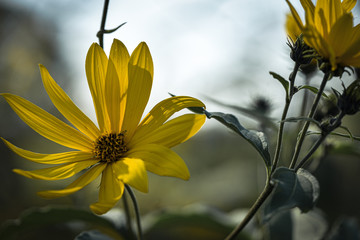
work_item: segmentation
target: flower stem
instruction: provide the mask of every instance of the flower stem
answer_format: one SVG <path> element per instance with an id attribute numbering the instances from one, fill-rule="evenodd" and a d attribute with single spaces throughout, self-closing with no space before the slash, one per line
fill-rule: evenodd
<path id="1" fill-rule="evenodd" d="M 317 94 L 315 98 L 307 118 L 313 118 L 318 105 L 327 82 L 332 77 L 331 72 L 326 72 L 328 73 L 325 73 L 322 81 Z M 302 145 L 308 129 L 310 125 L 310 121 L 306 121 L 301 131 L 301 134 L 295 148 L 295 152 L 294 154 L 290 165 L 289 168 L 294 168 L 296 164 L 297 160 L 299 156 Z"/>
<path id="2" fill-rule="evenodd" d="M 299 168 L 301 168 L 312 155 L 318 148 L 325 139 L 328 134 L 322 134 L 321 136 L 312 147 L 306 155 L 300 162 L 297 166 L 298 167 L 294 168 L 295 172 L 297 172 Z"/>
<path id="3" fill-rule="evenodd" d="M 278 135 L 277 139 L 277 143 L 272 167 L 271 172 L 272 173 L 274 172 L 276 168 L 280 158 L 281 148 L 282 144 L 283 132 L 285 123 L 284 121 L 286 118 L 289 108 L 292 98 L 295 92 L 294 89 L 294 84 L 296 76 L 300 66 L 300 64 L 296 62 L 294 68 L 293 72 L 291 73 L 289 78 L 290 84 L 289 93 L 286 94 L 285 104 L 282 115 L 279 127 Z M 269 178 L 272 175 L 270 174 Z"/>
<path id="4" fill-rule="evenodd" d="M 243 229 L 253 217 L 265 201 L 272 191 L 273 189 L 273 185 L 271 185 L 269 181 L 268 181 L 263 191 L 257 199 L 256 201 L 250 209 L 249 211 L 240 224 L 224 239 L 227 240 L 232 240 L 236 239 L 236 237 Z"/>
<path id="5" fill-rule="evenodd" d="M 138 206 L 135 195 L 130 187 L 126 184 L 125 183 L 125 187 L 130 196 L 133 203 L 135 213 L 136 217 L 137 230 L 138 230 L 137 238 L 138 240 L 142 240 L 143 239 L 142 232 L 141 224 L 140 219 L 140 214 Z"/>
<path id="6" fill-rule="evenodd" d="M 130 235 L 134 236 L 133 233 L 131 221 L 131 218 L 129 209 L 129 205 L 127 199 L 127 195 L 125 191 L 122 197 L 125 214 L 126 220 L 126 228 L 129 234 L 132 234 Z"/>
<path id="7" fill-rule="evenodd" d="M 101 47 L 102 48 L 104 47 L 103 40 L 103 38 L 105 30 L 105 25 L 107 16 L 109 1 L 111 0 L 105 0 L 104 3 L 104 5 L 102 17 L 100 29 L 97 34 L 97 36 L 99 39 L 99 44 Z"/>

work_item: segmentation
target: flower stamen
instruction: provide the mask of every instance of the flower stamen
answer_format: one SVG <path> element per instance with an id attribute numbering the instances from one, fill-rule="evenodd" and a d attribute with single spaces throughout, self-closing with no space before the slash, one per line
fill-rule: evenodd
<path id="1" fill-rule="evenodd" d="M 109 163 L 118 161 L 128 149 L 127 148 L 124 141 L 125 136 L 124 132 L 120 132 L 122 133 L 112 133 L 100 136 L 96 141 L 95 144 L 95 151 L 94 149 L 95 158 L 99 159 L 99 161 L 103 162 L 107 162 Z"/>

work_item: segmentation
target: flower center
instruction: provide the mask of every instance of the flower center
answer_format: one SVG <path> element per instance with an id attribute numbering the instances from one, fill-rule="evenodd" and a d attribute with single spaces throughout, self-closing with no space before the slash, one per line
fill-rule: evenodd
<path id="1" fill-rule="evenodd" d="M 96 141 L 95 144 L 95 151 L 94 149 L 95 158 L 99 159 L 102 162 L 115 162 L 121 158 L 124 153 L 128 150 L 124 142 L 125 134 L 124 136 L 125 131 L 120 133 L 112 133 L 100 136 Z"/>

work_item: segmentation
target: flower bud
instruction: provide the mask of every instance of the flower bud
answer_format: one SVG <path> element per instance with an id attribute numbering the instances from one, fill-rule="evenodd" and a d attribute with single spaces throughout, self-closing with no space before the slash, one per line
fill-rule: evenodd
<path id="1" fill-rule="evenodd" d="M 350 115 L 352 115 L 360 111 L 360 81 L 359 79 L 350 84 L 346 89 L 343 83 L 343 87 L 344 89 L 342 94 L 336 90 L 334 88 L 333 91 L 337 98 L 337 105 L 340 110 L 345 114 Z"/>

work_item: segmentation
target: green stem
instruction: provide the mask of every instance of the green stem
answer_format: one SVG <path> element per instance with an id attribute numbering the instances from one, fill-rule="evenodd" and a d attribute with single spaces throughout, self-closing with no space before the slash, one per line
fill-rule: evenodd
<path id="1" fill-rule="evenodd" d="M 315 98 L 312 106 L 308 115 L 308 118 L 313 118 L 318 105 L 327 82 L 332 77 L 331 72 L 326 72 L 328 73 L 325 73 L 322 81 L 317 94 Z M 300 153 L 301 148 L 306 135 L 308 129 L 310 125 L 310 121 L 306 121 L 301 131 L 301 134 L 295 148 L 295 151 L 290 165 L 289 168 L 294 168 L 295 166 Z"/>
<path id="2" fill-rule="evenodd" d="M 129 205 L 127 199 L 126 193 L 125 191 L 122 197 L 125 214 L 126 220 L 126 227 L 129 234 L 131 234 L 132 238 L 134 236 L 133 233 L 131 221 L 131 218 L 129 209 Z"/>
<path id="3" fill-rule="evenodd" d="M 288 92 L 286 95 L 285 105 L 284 107 L 280 123 L 279 128 L 275 153 L 270 176 L 275 170 L 278 164 L 280 157 L 281 149 L 282 145 L 283 133 L 285 123 L 284 121 L 286 118 L 289 108 L 292 98 L 295 92 L 294 89 L 294 85 L 296 76 L 300 66 L 300 64 L 296 63 L 295 64 L 294 69 L 289 78 L 290 84 L 289 94 Z"/>
<path id="4" fill-rule="evenodd" d="M 232 240 L 236 239 L 236 237 L 243 229 L 253 217 L 265 201 L 272 191 L 273 189 L 273 185 L 271 185 L 268 181 L 263 191 L 251 208 L 240 224 L 227 236 L 225 240 Z"/>
<path id="5" fill-rule="evenodd" d="M 297 172 L 299 168 L 303 167 L 306 162 L 318 148 L 325 139 L 326 138 L 328 134 L 322 134 L 321 136 L 312 147 L 306 155 L 300 162 L 297 166 L 298 167 L 294 168 L 295 172 Z"/>
<path id="6" fill-rule="evenodd" d="M 101 24 L 100 29 L 97 34 L 97 36 L 99 39 L 99 44 L 101 47 L 102 48 L 104 47 L 103 40 L 103 38 L 105 30 L 105 25 L 107 16 L 109 1 L 111 0 L 105 0 L 104 2 L 104 6 L 103 11 Z"/>
<path id="7" fill-rule="evenodd" d="M 126 184 L 125 183 L 125 187 L 130 196 L 133 203 L 136 219 L 137 228 L 138 232 L 137 237 L 138 240 L 142 240 L 143 239 L 142 232 L 141 224 L 140 219 L 140 214 L 138 206 L 135 195 L 130 187 Z"/>
<path id="8" fill-rule="evenodd" d="M 308 160 L 318 148 L 321 144 L 331 132 L 341 125 L 342 118 L 346 115 L 342 112 L 337 116 L 337 117 L 334 123 L 331 124 L 329 129 L 327 129 L 325 133 L 324 130 L 321 135 L 306 155 L 295 168 L 294 167 L 295 172 L 300 168 L 301 168 L 305 165 Z"/>

